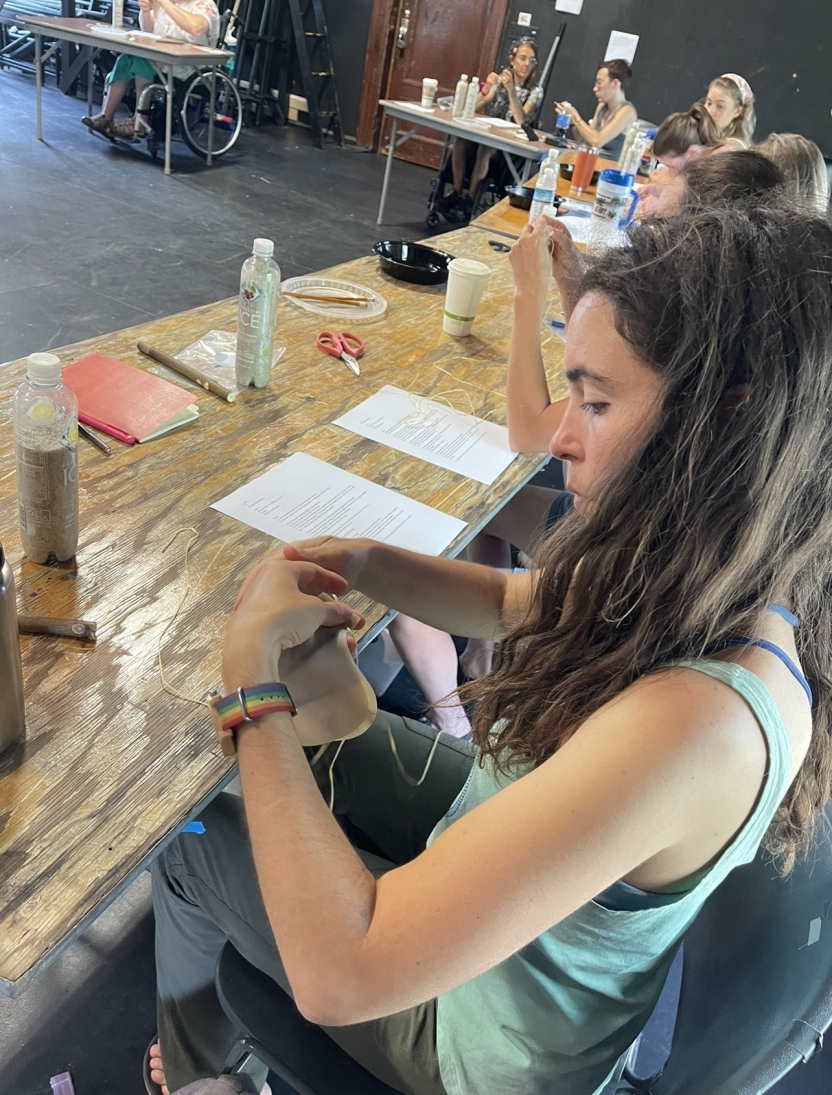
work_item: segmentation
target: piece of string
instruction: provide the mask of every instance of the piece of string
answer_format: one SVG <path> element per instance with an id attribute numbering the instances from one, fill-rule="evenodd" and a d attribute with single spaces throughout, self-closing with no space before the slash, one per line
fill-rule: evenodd
<path id="1" fill-rule="evenodd" d="M 198 531 L 192 527 L 182 527 L 175 532 L 162 550 L 163 555 L 181 534 L 190 533 L 191 535 L 185 548 L 184 559 L 185 589 L 173 614 L 159 636 L 157 651 L 158 665 L 160 679 L 163 689 L 168 693 L 185 701 L 208 707 L 208 701 L 190 696 L 180 691 L 168 681 L 165 675 L 162 657 L 162 645 L 165 636 L 174 623 L 185 604 L 191 592 L 190 569 L 190 552 L 200 537 Z M 221 545 L 205 572 L 210 574 L 223 548 Z"/>

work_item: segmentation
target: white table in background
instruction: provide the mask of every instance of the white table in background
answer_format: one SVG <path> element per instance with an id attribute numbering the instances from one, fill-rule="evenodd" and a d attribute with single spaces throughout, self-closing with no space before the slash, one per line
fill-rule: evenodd
<path id="1" fill-rule="evenodd" d="M 382 225 L 393 160 L 395 151 L 423 127 L 445 133 L 448 139 L 458 136 L 502 152 L 515 182 L 520 185 L 527 180 L 533 168 L 545 153 L 546 147 L 542 141 L 535 143 L 514 137 L 515 130 L 501 125 L 484 126 L 452 118 L 450 111 L 436 107 L 430 112 L 426 112 L 416 103 L 381 99 L 379 104 L 392 121 L 384 178 L 377 220 L 377 224 Z M 398 123 L 401 119 L 413 123 L 413 127 L 397 139 Z M 512 160 L 512 156 L 522 157 L 525 161 L 522 172 L 518 172 Z"/>
<path id="2" fill-rule="evenodd" d="M 167 92 L 165 142 L 165 174 L 171 174 L 170 159 L 174 81 L 174 66 L 188 64 L 196 68 L 208 68 L 215 70 L 234 55 L 229 51 L 183 42 L 154 40 L 153 36 L 138 31 L 125 33 L 104 23 L 83 18 L 75 18 L 25 15 L 21 20 L 35 38 L 37 138 L 42 141 L 41 102 L 44 62 L 50 58 L 57 48 L 55 43 L 42 53 L 42 39 L 74 42 L 93 51 L 106 48 L 115 52 L 141 57 L 157 65 L 165 74 Z M 91 54 L 88 64 L 88 110 L 92 109 L 93 66 Z M 207 166 L 212 164 L 211 145 L 213 126 L 208 126 Z M 214 115 L 212 102 L 210 115 Z"/>

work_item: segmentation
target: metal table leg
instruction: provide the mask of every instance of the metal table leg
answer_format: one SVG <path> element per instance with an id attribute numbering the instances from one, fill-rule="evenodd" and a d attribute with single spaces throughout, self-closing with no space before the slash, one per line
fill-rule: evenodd
<path id="1" fill-rule="evenodd" d="M 36 133 L 38 141 L 42 139 L 41 96 L 42 90 L 43 68 L 43 61 L 41 55 L 41 50 L 42 36 L 36 33 L 34 36 L 35 48 L 36 101 Z"/>
<path id="2" fill-rule="evenodd" d="M 94 59 L 97 52 L 92 46 L 86 47 L 87 53 L 87 100 L 88 116 L 92 117 L 93 101 L 94 79 Z"/>
<path id="3" fill-rule="evenodd" d="M 59 48 L 61 42 L 55 42 L 45 53 L 41 54 L 42 40 L 42 35 L 34 33 L 35 49 L 36 100 L 36 131 L 37 139 L 42 141 L 42 106 L 43 66 L 55 53 Z"/>
<path id="4" fill-rule="evenodd" d="M 216 106 L 216 67 L 212 67 L 211 74 L 210 102 L 208 136 L 207 158 L 206 161 L 208 167 L 212 166 L 213 138 L 213 129 Z"/>
<path id="5" fill-rule="evenodd" d="M 392 128 L 388 148 L 388 153 L 377 219 L 377 224 L 381 225 L 383 221 L 384 210 L 386 202 L 395 149 L 398 124 L 398 119 L 393 117 Z"/>
<path id="6" fill-rule="evenodd" d="M 166 84 L 167 88 L 166 105 L 165 153 L 165 159 L 164 172 L 167 176 L 171 174 L 170 158 L 171 150 L 173 107 L 174 86 L 173 71 L 173 64 L 168 64 L 166 68 Z"/>

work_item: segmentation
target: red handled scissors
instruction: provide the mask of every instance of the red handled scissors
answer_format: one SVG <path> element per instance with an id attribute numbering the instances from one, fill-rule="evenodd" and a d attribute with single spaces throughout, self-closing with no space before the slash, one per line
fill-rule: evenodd
<path id="1" fill-rule="evenodd" d="M 348 332 L 334 333 L 330 331 L 323 331 L 318 336 L 316 342 L 318 348 L 325 353 L 343 360 L 356 376 L 361 375 L 357 359 L 363 355 L 365 347 L 364 341 L 358 337 Z"/>

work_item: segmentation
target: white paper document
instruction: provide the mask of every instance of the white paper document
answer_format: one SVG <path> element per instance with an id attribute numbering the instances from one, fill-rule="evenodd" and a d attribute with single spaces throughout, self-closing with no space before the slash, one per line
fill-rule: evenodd
<path id="1" fill-rule="evenodd" d="M 609 42 L 603 60 L 610 60 L 618 58 L 625 60 L 629 65 L 633 62 L 640 36 L 624 32 L 613 30 L 610 34 Z"/>
<path id="2" fill-rule="evenodd" d="M 583 0 L 556 0 L 555 10 L 570 13 L 578 15 L 582 12 Z"/>
<path id="3" fill-rule="evenodd" d="M 464 522 L 304 453 L 297 452 L 259 477 L 213 504 L 212 508 L 285 542 L 325 535 L 344 537 L 365 537 L 430 555 L 439 555 L 466 526 Z"/>
<path id="4" fill-rule="evenodd" d="M 386 384 L 375 394 L 336 420 L 334 424 L 440 467 L 490 485 L 518 455 L 509 449 L 507 428 L 476 417 L 455 411 L 441 404 Z"/>

